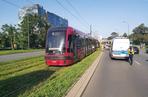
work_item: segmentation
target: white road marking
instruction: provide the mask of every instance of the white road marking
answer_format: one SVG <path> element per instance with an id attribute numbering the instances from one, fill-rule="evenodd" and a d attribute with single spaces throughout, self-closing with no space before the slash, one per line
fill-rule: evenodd
<path id="1" fill-rule="evenodd" d="M 136 64 L 141 65 L 138 61 L 135 61 Z"/>

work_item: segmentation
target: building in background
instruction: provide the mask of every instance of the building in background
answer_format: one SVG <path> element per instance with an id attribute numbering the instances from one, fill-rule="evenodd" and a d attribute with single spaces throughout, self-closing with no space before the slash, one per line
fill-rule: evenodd
<path id="1" fill-rule="evenodd" d="M 52 27 L 65 27 L 66 26 L 67 28 L 68 24 L 68 20 L 65 19 L 53 13 L 51 13 L 47 11 L 41 6 L 38 4 L 34 4 L 30 6 L 26 6 L 20 9 L 19 13 L 19 17 L 20 21 L 22 21 L 24 16 L 28 15 L 32 15 L 36 14 L 40 16 L 45 17 L 45 19 L 48 20 L 46 21 L 50 23 Z"/>
<path id="2" fill-rule="evenodd" d="M 46 15 L 47 19 L 51 25 L 55 27 L 55 26 L 58 27 L 62 27 L 66 26 L 67 28 L 68 24 L 68 20 L 65 19 L 60 17 L 60 16 L 57 15 L 53 13 L 47 12 L 47 17 Z"/>
<path id="3" fill-rule="evenodd" d="M 34 14 L 45 17 L 46 15 L 46 11 L 43 7 L 38 4 L 33 4 L 35 5 L 26 6 L 20 9 L 19 12 L 19 17 L 20 21 L 22 21 L 24 16 L 29 15 L 34 15 Z"/>

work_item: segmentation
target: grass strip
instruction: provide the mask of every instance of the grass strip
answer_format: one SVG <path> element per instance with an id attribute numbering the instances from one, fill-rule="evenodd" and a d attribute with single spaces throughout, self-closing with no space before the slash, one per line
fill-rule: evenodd
<path id="1" fill-rule="evenodd" d="M 38 56 L 40 57 L 29 58 L 21 60 L 7 62 L 4 64 L 3 62 L 3 65 L 0 65 L 0 70 L 1 68 L 2 72 L 0 72 L 0 97 L 15 97 L 19 95 L 24 93 L 25 91 L 30 90 L 34 87 L 37 87 L 38 85 L 42 85 L 43 82 L 47 80 L 47 79 L 51 77 L 51 75 L 55 73 L 55 72 L 61 68 L 57 67 L 51 67 L 49 68 L 44 62 L 44 57 L 42 56 Z M 5 68 L 4 70 L 2 69 Z"/>
<path id="2" fill-rule="evenodd" d="M 22 68 L 28 67 L 29 66 L 33 66 L 33 64 L 36 64 L 40 62 L 43 62 L 44 60 L 44 58 L 42 57 L 37 57 L 35 58 L 24 60 L 19 61 L 15 62 L 11 62 L 10 64 L 10 62 L 3 65 L 1 65 L 0 70 L 1 71 L 0 74 L 3 72 L 9 73 L 7 72 L 9 71 L 13 71 L 14 68 L 14 70 L 18 69 L 18 70 Z M 32 64 L 30 64 L 31 62 Z"/>
<path id="3" fill-rule="evenodd" d="M 93 62 L 98 56 L 100 52 L 100 50 L 97 50 L 96 52 L 90 55 L 81 61 L 71 66 L 65 67 L 64 67 L 58 71 L 54 74 L 48 79 L 43 83 L 45 84 L 37 88 L 35 88 L 31 90 L 26 90 L 26 92 L 22 94 L 19 95 L 19 97 L 60 97 L 64 96 L 67 91 L 76 80 L 78 80 L 78 79 L 85 71 Z"/>
<path id="4" fill-rule="evenodd" d="M 0 55 L 5 55 L 18 53 L 24 53 L 36 51 L 42 50 L 44 49 L 30 49 L 26 50 L 4 50 L 0 51 Z"/>

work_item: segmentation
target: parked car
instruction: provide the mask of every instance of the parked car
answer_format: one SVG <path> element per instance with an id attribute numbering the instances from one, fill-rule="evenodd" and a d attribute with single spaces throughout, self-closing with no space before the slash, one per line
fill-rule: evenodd
<path id="1" fill-rule="evenodd" d="M 133 46 L 134 52 L 135 54 L 139 54 L 139 48 L 135 46 Z"/>

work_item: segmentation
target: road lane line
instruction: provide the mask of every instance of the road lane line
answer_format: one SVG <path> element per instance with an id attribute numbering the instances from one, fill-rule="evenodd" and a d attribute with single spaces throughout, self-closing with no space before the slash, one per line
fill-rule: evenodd
<path id="1" fill-rule="evenodd" d="M 135 61 L 136 64 L 141 65 L 138 61 Z"/>

